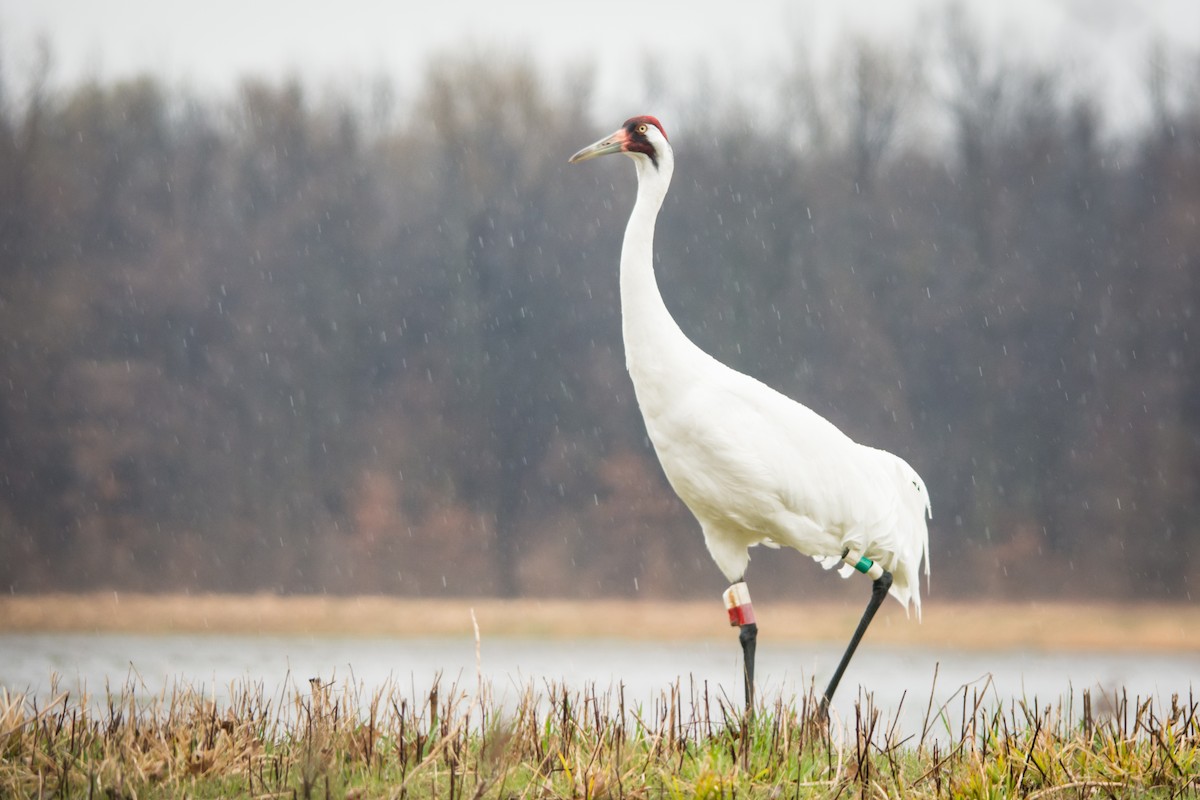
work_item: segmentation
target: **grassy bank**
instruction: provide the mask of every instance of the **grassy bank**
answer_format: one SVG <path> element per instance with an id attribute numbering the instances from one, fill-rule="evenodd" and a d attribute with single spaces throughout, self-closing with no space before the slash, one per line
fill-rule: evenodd
<path id="1" fill-rule="evenodd" d="M 0 596 L 0 631 L 301 633 L 364 636 L 473 636 L 472 613 L 485 636 L 590 636 L 681 640 L 728 637 L 724 610 L 717 598 L 710 602 L 659 602 L 465 599 L 432 601 L 376 597 L 191 595 L 149 595 L 111 592 L 79 595 Z M 888 602 L 869 631 L 872 642 L 972 649 L 1094 649 L 1136 651 L 1200 651 L 1200 605 L 1048 603 L 929 603 L 921 622 L 908 618 L 898 604 Z M 844 642 L 857 621 L 862 607 L 853 603 L 786 604 L 757 602 L 758 623 L 777 640 Z"/>
<path id="2" fill-rule="evenodd" d="M 237 687 L 222 706 L 187 686 L 158 697 L 141 697 L 133 686 L 95 700 L 63 693 L 42 706 L 26 697 L 5 695 L 0 703 L 0 797 L 249 797 L 444 798 L 448 800 L 551 798 L 659 798 L 924 797 L 1181 797 L 1200 791 L 1200 718 L 1195 698 L 1137 699 L 1118 694 L 1096 699 L 1084 692 L 1073 707 L 1042 707 L 1033 702 L 988 707 L 974 690 L 963 689 L 941 708 L 929 704 L 920 730 L 902 731 L 867 706 L 858 706 L 853 719 L 818 722 L 811 697 L 773 701 L 747 725 L 739 711 L 698 688 L 671 688 L 649 707 L 629 708 L 620 693 L 573 692 L 555 686 L 529 687 L 515 703 L 497 704 L 487 686 L 365 689 L 308 682 L 271 697 L 254 685 Z"/>

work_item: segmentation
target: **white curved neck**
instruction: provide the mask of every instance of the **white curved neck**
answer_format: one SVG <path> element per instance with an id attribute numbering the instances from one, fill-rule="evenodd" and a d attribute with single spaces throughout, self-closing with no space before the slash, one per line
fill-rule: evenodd
<path id="1" fill-rule="evenodd" d="M 638 177 L 637 198 L 625 232 L 620 265 L 620 286 L 622 310 L 622 325 L 627 367 L 633 380 L 638 399 L 644 413 L 652 413 L 660 394 L 659 387 L 666 388 L 683 377 L 680 373 L 701 352 L 685 336 L 667 310 L 658 288 L 653 267 L 653 243 L 656 219 L 668 189 L 673 171 L 673 154 L 665 147 L 656 167 L 645 155 L 634 156 Z"/>

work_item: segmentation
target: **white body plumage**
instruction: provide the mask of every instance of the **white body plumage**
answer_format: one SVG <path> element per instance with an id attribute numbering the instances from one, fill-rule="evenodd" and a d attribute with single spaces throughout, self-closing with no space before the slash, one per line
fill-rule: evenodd
<path id="1" fill-rule="evenodd" d="M 890 453 L 856 443 L 820 415 L 753 378 L 729 368 L 698 348 L 682 333 L 662 301 L 653 270 L 653 240 L 656 219 L 672 177 L 673 152 L 656 119 L 634 118 L 631 128 L 578 153 L 573 161 L 620 150 L 634 159 L 638 175 L 638 196 L 625 233 L 620 265 L 623 335 L 628 368 L 647 430 L 669 482 L 700 523 L 710 555 L 730 582 L 741 581 L 749 560 L 748 548 L 760 544 L 792 547 L 830 567 L 840 564 L 846 549 L 859 552 L 893 574 L 890 593 L 908 608 L 910 603 L 920 612 L 919 571 L 922 560 L 928 575 L 928 495 L 922 479 L 905 461 Z M 629 143 L 636 133 L 638 146 Z"/>

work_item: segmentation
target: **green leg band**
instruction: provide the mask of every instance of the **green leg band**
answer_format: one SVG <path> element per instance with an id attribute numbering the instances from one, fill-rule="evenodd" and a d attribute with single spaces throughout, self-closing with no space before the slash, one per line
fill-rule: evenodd
<path id="1" fill-rule="evenodd" d="M 852 567 L 859 572 L 869 576 L 874 580 L 878 579 L 884 572 L 883 568 L 870 559 L 854 551 L 847 550 L 843 557 L 844 563 Z"/>

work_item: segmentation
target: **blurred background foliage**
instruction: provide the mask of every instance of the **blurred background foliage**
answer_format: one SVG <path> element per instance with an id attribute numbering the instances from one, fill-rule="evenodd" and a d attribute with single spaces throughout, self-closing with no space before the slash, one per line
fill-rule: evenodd
<path id="1" fill-rule="evenodd" d="M 341 93 L 247 79 L 230 97 L 199 97 L 151 78 L 50 89 L 45 68 L 22 82 L 6 74 L 0 113 L 0 586 L 19 592 L 115 587 L 144 590 L 670 597 L 705 595 L 723 586 L 686 511 L 672 496 L 649 448 L 622 362 L 616 265 L 635 180 L 626 162 L 568 169 L 566 157 L 622 121 L 596 118 L 585 70 L 551 78 L 520 56 L 479 52 L 434 60 L 413 97 L 380 84 Z M 778 64 L 766 114 L 702 80 L 670 86 L 648 61 L 645 75 L 678 118 L 663 118 L 678 155 L 675 184 L 659 221 L 659 279 L 669 307 L 700 346 L 823 413 L 858 440 L 899 452 L 924 475 L 932 495 L 933 594 L 945 597 L 1137 597 L 1189 600 L 1200 578 L 1200 55 L 1159 50 L 1146 55 L 1147 122 L 1130 127 L 1059 71 L 1031 67 L 985 50 L 965 20 L 950 18 L 930 41 L 906 49 L 848 40 L 829 64 Z M 795 553 L 751 562 L 756 592 L 802 598 L 848 591 Z"/>

